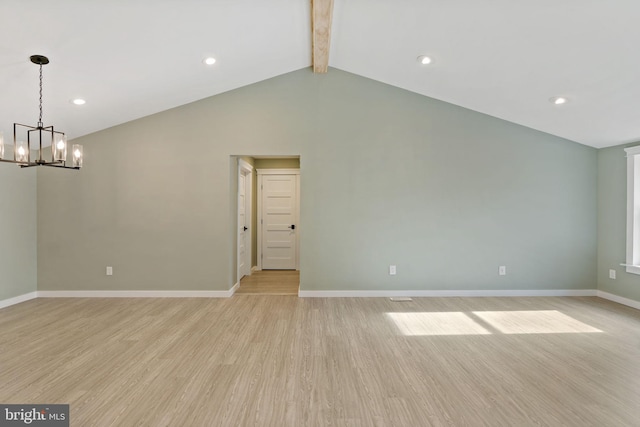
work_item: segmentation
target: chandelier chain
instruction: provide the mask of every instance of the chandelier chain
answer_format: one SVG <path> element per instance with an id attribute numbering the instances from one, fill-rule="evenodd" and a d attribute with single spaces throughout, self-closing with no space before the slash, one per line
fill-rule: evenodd
<path id="1" fill-rule="evenodd" d="M 39 119 L 38 126 L 42 128 L 43 105 L 42 107 L 43 101 L 43 95 L 42 97 L 43 89 L 43 79 L 42 64 L 40 64 L 39 69 L 40 67 L 39 78 Z"/>

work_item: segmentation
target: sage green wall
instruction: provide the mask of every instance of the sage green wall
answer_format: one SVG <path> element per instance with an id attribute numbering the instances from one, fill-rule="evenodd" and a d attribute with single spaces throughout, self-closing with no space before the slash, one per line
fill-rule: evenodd
<path id="1" fill-rule="evenodd" d="M 624 148 L 638 144 L 638 143 L 612 147 L 598 150 L 598 262 L 597 282 L 599 290 L 634 300 L 640 301 L 640 276 L 626 272 L 620 264 L 626 262 L 626 155 Z M 616 269 L 616 279 L 609 279 L 609 269 Z"/>
<path id="2" fill-rule="evenodd" d="M 237 169 L 233 155 L 276 156 L 301 155 L 301 290 L 525 289 L 596 289 L 596 150 L 549 135 L 335 69 L 324 75 L 304 69 L 89 135 L 76 141 L 85 144 L 85 168 L 77 175 L 45 171 L 38 175 L 38 268 L 40 289 L 229 289 L 235 282 L 235 245 Z M 397 276 L 387 275 L 389 263 L 398 265 Z M 115 276 L 105 277 L 104 266 L 113 265 Z M 497 274 L 498 265 L 507 265 L 507 276 Z"/>
<path id="3" fill-rule="evenodd" d="M 255 159 L 255 168 L 258 169 L 300 169 L 300 158 L 264 158 L 262 159 Z"/>
<path id="4" fill-rule="evenodd" d="M 0 301 L 32 292 L 37 291 L 37 241 L 36 218 L 36 171 L 32 169 L 22 169 L 15 165 L 3 163 L 0 166 L 0 222 L 2 229 L 0 235 Z M 12 152 L 5 152 L 8 159 L 13 156 Z M 10 146 L 5 147 L 10 151 Z"/>

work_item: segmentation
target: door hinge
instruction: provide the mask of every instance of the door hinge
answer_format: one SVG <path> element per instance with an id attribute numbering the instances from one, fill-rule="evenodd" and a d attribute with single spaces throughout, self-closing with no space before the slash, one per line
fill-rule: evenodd
<path id="1" fill-rule="evenodd" d="M 261 224 L 263 224 L 263 220 L 262 219 L 260 220 Z"/>

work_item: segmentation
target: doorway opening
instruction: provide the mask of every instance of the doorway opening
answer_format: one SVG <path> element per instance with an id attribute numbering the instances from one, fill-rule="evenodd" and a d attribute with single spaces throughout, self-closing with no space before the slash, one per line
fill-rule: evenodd
<path id="1" fill-rule="evenodd" d="M 297 295 L 299 290 L 300 207 L 300 156 L 234 156 L 237 160 L 237 228 L 236 267 L 237 281 L 234 287 L 236 294 L 281 295 Z"/>

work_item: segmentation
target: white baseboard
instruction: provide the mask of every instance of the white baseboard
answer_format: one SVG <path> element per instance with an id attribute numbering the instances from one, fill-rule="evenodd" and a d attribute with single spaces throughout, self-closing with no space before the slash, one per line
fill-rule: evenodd
<path id="1" fill-rule="evenodd" d="M 38 291 L 36 296 L 44 298 L 139 298 L 228 298 L 232 296 L 235 291 L 236 285 L 231 290 L 225 291 L 144 291 L 139 290 L 135 291 L 109 291 L 105 290 L 89 291 Z"/>
<path id="2" fill-rule="evenodd" d="M 640 309 L 640 302 L 601 291 L 591 290 L 416 290 L 394 291 L 313 291 L 298 290 L 298 297 L 322 297 L 326 298 L 341 297 L 542 297 L 575 296 L 596 296 L 638 309 Z M 89 291 L 37 291 L 0 301 L 0 309 L 39 297 L 44 298 L 181 298 L 230 298 L 237 290 L 240 283 L 236 283 L 230 290 L 226 291 Z"/>
<path id="3" fill-rule="evenodd" d="M 569 296 L 597 296 L 597 290 L 585 289 L 587 290 L 426 290 L 370 291 L 309 291 L 301 290 L 297 293 L 299 297 L 402 297 L 546 297 Z"/>
<path id="4" fill-rule="evenodd" d="M 251 270 L 252 272 L 261 271 L 258 267 L 259 266 L 254 266 L 250 268 L 252 269 Z"/>
<path id="5" fill-rule="evenodd" d="M 233 296 L 239 287 L 240 286 L 240 282 L 238 282 L 230 289 L 230 293 L 229 297 Z"/>
<path id="6" fill-rule="evenodd" d="M 597 296 L 601 298 L 606 299 L 618 303 L 640 310 L 640 302 L 635 300 L 630 299 L 613 294 L 602 291 L 597 291 Z"/>
<path id="7" fill-rule="evenodd" d="M 27 301 L 33 299 L 37 298 L 38 295 L 36 291 L 10 298 L 4 300 L 0 300 L 0 309 L 7 307 Z"/>

